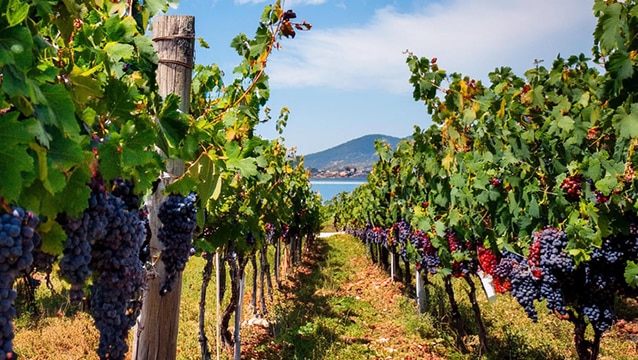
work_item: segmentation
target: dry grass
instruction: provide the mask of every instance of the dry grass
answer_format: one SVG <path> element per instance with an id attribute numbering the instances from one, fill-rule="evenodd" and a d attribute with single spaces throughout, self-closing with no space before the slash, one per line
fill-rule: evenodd
<path id="1" fill-rule="evenodd" d="M 99 333 L 93 325 L 92 318 L 88 314 L 80 312 L 70 318 L 65 316 L 59 317 L 45 318 L 36 325 L 28 328 L 18 327 L 14 341 L 16 351 L 22 358 L 34 360 L 61 359 L 72 360 L 99 359 L 95 352 L 99 339 Z"/>

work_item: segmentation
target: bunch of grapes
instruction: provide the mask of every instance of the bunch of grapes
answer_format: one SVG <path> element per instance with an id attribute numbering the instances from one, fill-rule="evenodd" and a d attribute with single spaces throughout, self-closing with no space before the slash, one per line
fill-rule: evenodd
<path id="1" fill-rule="evenodd" d="M 160 205 L 158 216 L 163 225 L 158 231 L 158 239 L 163 245 L 161 259 L 165 266 L 166 272 L 166 278 L 164 279 L 160 289 L 160 294 L 164 295 L 172 290 L 173 284 L 176 276 L 184 269 L 185 265 L 189 258 L 190 250 L 192 246 L 192 236 L 196 226 L 196 217 L 197 211 L 195 206 L 196 196 L 192 193 L 186 197 L 179 195 L 170 195 L 165 202 Z"/>
<path id="2" fill-rule="evenodd" d="M 370 233 L 368 237 L 369 241 L 370 242 L 374 244 L 382 244 L 387 246 L 387 242 L 386 241 L 387 237 L 383 228 L 379 227 L 373 227 L 370 229 Z"/>
<path id="3" fill-rule="evenodd" d="M 273 244 L 276 231 L 274 224 L 270 223 L 266 223 L 265 225 L 266 237 L 266 244 Z"/>
<path id="4" fill-rule="evenodd" d="M 394 232 L 394 236 L 397 240 L 399 248 L 399 253 L 404 262 L 408 262 L 407 249 L 407 245 L 409 237 L 412 231 L 411 227 L 409 223 L 403 220 L 401 220 L 393 225 Z"/>
<path id="5" fill-rule="evenodd" d="M 451 262 L 452 270 L 452 275 L 458 278 L 463 277 L 467 277 L 472 271 L 473 266 L 471 262 L 467 260 L 455 260 Z M 451 229 L 446 229 L 446 237 L 450 253 L 459 252 L 465 251 L 468 248 L 466 244 L 458 239 L 455 231 Z"/>
<path id="6" fill-rule="evenodd" d="M 130 211 L 139 209 L 140 205 L 140 200 L 139 195 L 135 193 L 134 188 L 134 183 L 130 180 L 118 177 L 110 181 L 111 185 L 111 194 L 116 197 L 120 198 L 125 204 Z"/>
<path id="7" fill-rule="evenodd" d="M 577 174 L 565 178 L 561 183 L 560 188 L 565 191 L 565 195 L 564 195 L 567 200 L 571 202 L 575 202 L 579 200 L 581 196 L 582 191 L 582 187 L 584 180 L 583 175 Z"/>
<path id="8" fill-rule="evenodd" d="M 96 327 L 100 332 L 100 341 L 97 354 L 103 359 L 123 359 L 128 349 L 126 342 L 130 328 L 134 326 L 141 307 L 141 290 L 144 284 L 145 272 L 143 265 L 140 259 L 140 249 L 146 236 L 146 229 L 138 214 L 138 210 L 129 211 L 128 207 L 119 197 L 108 195 L 108 206 L 110 210 L 104 238 L 96 241 L 92 248 L 92 259 L 90 265 L 96 275 L 91 290 L 90 306 Z"/>
<path id="9" fill-rule="evenodd" d="M 13 350 L 13 320 L 16 315 L 14 304 L 17 294 L 13 288 L 13 284 L 19 273 L 27 270 L 33 262 L 32 250 L 38 245 L 34 241 L 39 241 L 39 237 L 35 236 L 35 230 L 40 220 L 33 214 L 18 207 L 10 207 L 10 212 L 0 215 L 0 334 L 0 359 L 8 359 L 17 358 Z"/>
<path id="10" fill-rule="evenodd" d="M 545 299 L 547 307 L 552 312 L 565 316 L 570 308 L 587 318 L 597 333 L 601 333 L 610 328 L 615 319 L 613 304 L 614 295 L 621 294 L 633 296 L 637 293 L 624 281 L 624 272 L 627 261 L 638 258 L 638 238 L 630 226 L 630 235 L 616 235 L 603 239 L 601 246 L 593 249 L 590 259 L 576 266 L 574 261 L 565 250 L 568 245 L 567 235 L 561 230 L 551 227 L 546 228 L 533 234 L 528 259 L 515 256 L 504 256 L 494 270 L 494 277 L 502 280 L 506 279 L 511 281 L 511 292 L 523 307 L 530 318 L 536 320 L 537 316 L 532 302 Z"/>
<path id="11" fill-rule="evenodd" d="M 149 218 L 149 213 L 145 204 L 138 212 L 138 217 L 142 223 L 146 231 L 146 235 L 142 244 L 139 257 L 142 263 L 149 263 L 151 260 L 150 247 L 150 243 L 152 235 L 151 230 Z"/>
<path id="12" fill-rule="evenodd" d="M 87 207 L 79 219 L 66 219 L 64 229 L 68 237 L 64 244 L 63 255 L 59 264 L 61 276 L 71 284 L 69 295 L 71 303 L 79 303 L 84 297 L 83 287 L 87 279 L 91 274 L 90 264 L 92 254 L 91 245 L 104 238 L 113 207 L 109 202 L 104 183 L 100 176 L 95 176 L 89 185 L 92 190 Z"/>
<path id="13" fill-rule="evenodd" d="M 568 253 L 564 251 L 568 243 L 567 235 L 562 231 L 551 227 L 547 227 L 541 231 L 534 234 L 534 238 L 538 240 L 534 244 L 538 241 L 540 249 L 539 253 L 540 257 L 539 261 L 537 260 L 541 268 L 544 273 L 552 273 L 556 275 L 567 274 L 571 273 L 574 269 L 575 263 Z"/>
<path id="14" fill-rule="evenodd" d="M 510 278 L 511 271 L 525 260 L 522 256 L 508 251 L 503 251 L 501 259 L 495 267 L 492 274 L 494 287 L 497 293 L 504 293 L 512 289 Z"/>
<path id="15" fill-rule="evenodd" d="M 89 217 L 86 215 L 79 219 L 68 219 L 64 227 L 64 229 L 67 235 L 67 239 L 64 244 L 63 255 L 59 263 L 60 271 L 60 275 L 71 284 L 69 295 L 71 303 L 79 303 L 84 297 L 84 292 L 83 287 L 87 278 L 92 274 L 89 265 L 91 258 L 91 245 L 88 238 L 89 226 Z"/>
<path id="16" fill-rule="evenodd" d="M 428 235 L 424 232 L 420 230 L 416 230 L 411 235 L 410 240 L 420 256 L 420 260 L 417 264 L 418 269 L 425 268 L 432 274 L 436 274 L 440 266 L 441 262 L 436 249 L 432 244 Z"/>
<path id="17" fill-rule="evenodd" d="M 492 275 L 495 269 L 499 262 L 495 253 L 490 249 L 483 246 L 479 245 L 477 249 L 477 257 L 480 265 L 483 271 L 487 274 Z"/>
<path id="18" fill-rule="evenodd" d="M 515 263 L 509 275 L 511 286 L 511 293 L 523 308 L 530 319 L 537 321 L 538 317 L 533 302 L 541 300 L 540 287 L 540 283 L 536 277 L 532 273 L 527 262 Z"/>

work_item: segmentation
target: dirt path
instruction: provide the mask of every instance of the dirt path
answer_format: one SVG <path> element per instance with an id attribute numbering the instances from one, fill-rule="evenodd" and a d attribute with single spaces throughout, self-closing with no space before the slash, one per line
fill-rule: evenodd
<path id="1" fill-rule="evenodd" d="M 278 310 L 273 328 L 275 337 L 264 334 L 250 338 L 244 347 L 246 358 L 269 359 L 439 359 L 433 355 L 433 346 L 418 334 L 428 330 L 418 328 L 416 317 L 415 303 L 403 294 L 403 285 L 392 282 L 386 273 L 371 264 L 362 245 L 347 236 L 327 236 L 318 241 L 316 251 L 305 259 L 296 276 L 286 281 L 274 306 Z"/>

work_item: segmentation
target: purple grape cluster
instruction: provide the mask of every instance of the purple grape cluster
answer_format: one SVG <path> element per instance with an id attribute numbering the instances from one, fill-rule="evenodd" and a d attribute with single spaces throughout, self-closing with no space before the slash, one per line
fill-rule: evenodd
<path id="1" fill-rule="evenodd" d="M 91 267 L 96 274 L 91 291 L 90 308 L 96 327 L 100 332 L 100 341 L 97 354 L 103 359 L 123 359 L 128 350 L 126 342 L 130 328 L 134 326 L 141 307 L 141 291 L 144 284 L 145 272 L 143 265 L 139 258 L 139 252 L 146 235 L 146 229 L 138 214 L 137 210 L 129 211 L 127 206 L 119 197 L 109 196 L 110 215 L 108 219 L 105 236 L 93 245 Z"/>
<path id="2" fill-rule="evenodd" d="M 70 297 L 71 302 L 80 302 L 84 297 L 84 286 L 88 276 L 94 275 L 91 287 L 90 308 L 96 327 L 100 332 L 100 341 L 97 353 L 103 359 L 123 359 L 128 349 L 126 342 L 130 328 L 134 325 L 141 306 L 141 290 L 144 283 L 145 271 L 140 258 L 140 250 L 147 233 L 145 223 L 146 217 L 141 215 L 139 210 L 126 201 L 122 187 L 130 185 L 129 191 L 133 193 L 132 184 L 125 182 L 121 187 L 117 181 L 112 189 L 119 189 L 118 196 L 107 193 L 102 178 L 95 178 L 90 185 L 92 191 L 87 208 L 79 219 L 67 219 L 64 226 L 67 236 L 60 265 L 60 274 L 71 284 Z"/>
<path id="3" fill-rule="evenodd" d="M 616 294 L 635 295 L 637 291 L 629 286 L 624 279 L 624 273 L 627 261 L 638 259 L 638 236 L 630 231 L 630 235 L 615 235 L 603 239 L 601 246 L 594 248 L 589 259 L 576 266 L 573 260 L 565 250 L 568 245 L 567 235 L 559 229 L 548 227 L 533 234 L 534 244 L 538 244 L 540 260 L 504 257 L 496 268 L 494 274 L 500 278 L 508 278 L 511 282 L 511 292 L 523 307 L 530 318 L 536 320 L 537 316 L 532 303 L 544 299 L 549 310 L 563 316 L 568 315 L 570 307 L 575 313 L 586 317 L 597 333 L 602 333 L 611 327 L 615 320 L 613 301 Z"/>
<path id="4" fill-rule="evenodd" d="M 404 262 L 408 262 L 407 250 L 407 246 L 412 229 L 409 223 L 404 220 L 402 220 L 396 223 L 395 223 L 393 227 L 394 231 L 394 237 L 397 241 L 396 248 L 397 246 L 400 255 Z"/>
<path id="5" fill-rule="evenodd" d="M 78 303 L 83 299 L 84 295 L 83 287 L 87 278 L 92 274 L 89 266 L 91 259 L 91 246 L 88 239 L 88 217 L 84 216 L 80 219 L 69 219 L 63 227 L 67 235 L 67 239 L 64 244 L 63 255 L 59 263 L 60 271 L 60 275 L 71 284 L 69 295 L 71 303 Z"/>
<path id="6" fill-rule="evenodd" d="M 410 235 L 410 241 L 420 257 L 419 263 L 418 264 L 419 268 L 427 269 L 431 274 L 435 274 L 438 272 L 441 262 L 436 249 L 432 244 L 429 237 L 424 231 L 416 230 Z"/>
<path id="7" fill-rule="evenodd" d="M 527 262 L 520 262 L 517 266 L 513 266 L 510 275 L 509 273 L 512 288 L 511 293 L 523 308 L 530 319 L 537 321 L 538 317 L 534 305 L 534 301 L 541 300 L 540 289 L 541 284 L 532 272 Z"/>
<path id="8" fill-rule="evenodd" d="M 140 207 L 140 199 L 139 195 L 135 193 L 134 188 L 134 184 L 131 180 L 118 177 L 110 181 L 111 185 L 111 194 L 116 197 L 120 198 L 124 203 L 129 211 L 138 210 Z"/>
<path id="9" fill-rule="evenodd" d="M 158 217 L 163 224 L 158 233 L 158 239 L 164 247 L 161 255 L 161 259 L 165 266 L 166 276 L 160 288 L 160 294 L 164 295 L 172 290 L 175 278 L 180 272 L 184 270 L 185 265 L 189 258 L 190 250 L 192 246 L 192 239 L 193 233 L 196 227 L 196 218 L 197 212 L 195 204 L 196 200 L 196 194 L 192 193 L 185 197 L 181 195 L 170 195 L 164 203 L 159 207 Z"/>
<path id="10" fill-rule="evenodd" d="M 273 244 L 275 239 L 276 229 L 275 230 L 275 225 L 271 223 L 266 223 L 265 226 L 266 236 L 265 238 L 266 244 Z"/>
<path id="11" fill-rule="evenodd" d="M 14 336 L 13 321 L 16 315 L 14 304 L 17 294 L 13 288 L 13 284 L 19 273 L 27 270 L 33 262 L 32 250 L 39 245 L 39 237 L 35 236 L 35 230 L 40 220 L 34 215 L 18 207 L 11 207 L 10 212 L 0 215 L 0 359 L 13 359 L 17 357 L 13 350 L 13 341 Z"/>
<path id="12" fill-rule="evenodd" d="M 107 194 L 98 190 L 98 192 L 92 191 L 87 208 L 83 213 L 82 217 L 78 219 L 67 219 L 64 228 L 67 235 L 67 239 L 64 244 L 63 255 L 59 264 L 61 276 L 70 283 L 71 287 L 69 293 L 71 303 L 79 303 L 84 297 L 84 293 L 83 286 L 91 274 L 90 264 L 92 255 L 91 244 L 105 237 L 108 220 L 113 207 L 108 204 Z"/>

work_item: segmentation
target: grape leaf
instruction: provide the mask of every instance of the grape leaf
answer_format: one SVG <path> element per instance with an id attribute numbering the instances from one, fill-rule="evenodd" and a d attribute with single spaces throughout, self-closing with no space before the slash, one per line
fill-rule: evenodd
<path id="1" fill-rule="evenodd" d="M 2 67 L 2 76 L 3 74 L 1 85 L 3 90 L 8 94 L 12 96 L 20 95 L 27 96 L 31 93 L 30 89 L 29 84 L 26 79 L 25 74 L 16 65 L 12 64 L 8 64 Z"/>
<path id="2" fill-rule="evenodd" d="M 624 108 L 621 107 L 617 109 L 617 113 L 613 119 L 617 126 L 619 130 L 619 138 L 634 138 L 638 137 L 638 104 L 632 104 L 631 109 L 631 113 L 627 113 Z"/>
<path id="3" fill-rule="evenodd" d="M 235 158 L 231 158 L 227 160 L 227 165 L 229 169 L 238 170 L 242 176 L 247 177 L 256 176 L 258 173 L 256 163 L 254 158 L 247 158 L 239 159 Z"/>
<path id="4" fill-rule="evenodd" d="M 33 55 L 31 50 L 33 46 L 33 38 L 30 32 L 25 27 L 13 27 L 0 31 L 0 65 L 9 64 L 15 64 L 23 69 L 27 69 L 33 65 Z"/>
<path id="5" fill-rule="evenodd" d="M 90 98 L 101 97 L 103 93 L 100 82 L 85 72 L 79 67 L 75 66 L 72 71 L 67 75 L 72 84 L 72 93 L 75 99 L 80 103 L 85 103 Z"/>
<path id="6" fill-rule="evenodd" d="M 10 27 L 12 27 L 20 23 L 25 20 L 28 14 L 30 6 L 29 4 L 20 0 L 9 0 L 6 16 Z"/>
<path id="7" fill-rule="evenodd" d="M 38 231 L 42 238 L 42 245 L 41 250 L 49 254 L 58 255 L 62 254 L 67 236 L 62 227 L 55 221 L 53 219 L 49 219 L 49 220 L 39 224 Z"/>
<path id="8" fill-rule="evenodd" d="M 85 166 L 76 168 L 68 176 L 65 187 L 55 195 L 55 199 L 61 204 L 63 204 L 60 210 L 71 216 L 78 217 L 87 206 L 90 195 L 90 188 L 86 184 L 90 181 L 91 171 L 89 167 Z"/>
<path id="9" fill-rule="evenodd" d="M 9 203 L 19 199 L 23 188 L 23 173 L 34 172 L 34 160 L 27 152 L 29 147 L 28 143 L 33 141 L 33 135 L 29 129 L 35 125 L 35 119 L 31 119 L 18 121 L 19 112 L 10 112 L 0 116 L 0 150 L 0 187 L 0 196 L 5 198 Z"/>
<path id="10" fill-rule="evenodd" d="M 108 56 L 112 62 L 116 62 L 122 59 L 128 59 L 133 57 L 134 52 L 134 48 L 132 45 L 115 42 L 110 42 L 105 45 L 103 50 Z"/>
<path id="11" fill-rule="evenodd" d="M 631 261 L 628 261 L 625 270 L 624 274 L 625 280 L 629 285 L 637 289 L 638 285 L 638 266 L 635 262 Z"/>
<path id="12" fill-rule="evenodd" d="M 55 124 L 63 131 L 65 136 L 72 138 L 76 138 L 78 135 L 80 130 L 74 114 L 75 109 L 71 98 L 63 84 L 57 84 L 53 85 L 47 84 L 42 84 L 40 87 L 41 92 L 46 99 L 47 105 L 42 115 L 46 114 L 52 117 Z"/>
<path id="13" fill-rule="evenodd" d="M 171 154 L 171 149 L 178 148 L 180 144 L 185 138 L 190 126 L 189 116 L 179 111 L 180 97 L 174 94 L 169 94 L 165 99 L 161 110 L 158 116 L 158 123 L 162 133 L 166 139 L 169 149 L 161 149 L 168 154 Z"/>

